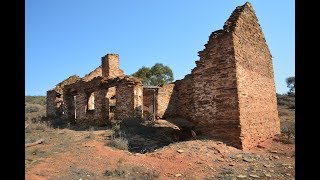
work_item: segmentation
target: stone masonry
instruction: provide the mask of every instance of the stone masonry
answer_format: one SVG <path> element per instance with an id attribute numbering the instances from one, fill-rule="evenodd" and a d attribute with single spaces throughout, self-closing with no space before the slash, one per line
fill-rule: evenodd
<path id="1" fill-rule="evenodd" d="M 241 149 L 248 149 L 269 138 L 271 138 L 276 134 L 280 133 L 280 122 L 278 116 L 272 62 L 272 58 L 256 16 L 250 2 L 236 8 L 230 17 L 226 22 L 222 30 L 217 30 L 211 34 L 204 50 L 199 52 L 200 61 L 196 61 L 196 66 L 191 73 L 181 80 L 175 82 L 175 89 L 176 101 L 173 101 L 176 107 L 174 116 L 183 117 L 194 124 L 194 131 L 198 134 L 202 134 L 211 138 L 220 140 Z"/>
<path id="2" fill-rule="evenodd" d="M 215 31 L 210 35 L 204 50 L 198 52 L 200 58 L 196 63 L 196 67 L 183 79 L 158 87 L 151 87 L 143 86 L 140 79 L 130 76 L 126 76 L 119 67 L 119 54 L 108 54 L 102 58 L 101 65 L 97 68 L 82 78 L 74 75 L 58 84 L 53 90 L 47 91 L 47 116 L 54 117 L 59 117 L 73 123 L 93 125 L 103 125 L 133 118 L 147 118 L 152 116 L 159 118 L 169 118 L 176 117 L 185 119 L 191 123 L 193 131 L 198 135 L 202 135 L 210 139 L 220 140 L 239 149 L 249 149 L 281 132 L 278 115 L 272 61 L 272 57 L 265 40 L 263 33 L 251 4 L 247 2 L 242 6 L 238 6 L 225 23 L 223 29 Z"/>

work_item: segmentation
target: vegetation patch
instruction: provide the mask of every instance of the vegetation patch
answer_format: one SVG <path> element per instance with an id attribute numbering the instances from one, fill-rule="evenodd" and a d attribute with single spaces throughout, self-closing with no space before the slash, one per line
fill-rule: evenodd
<path id="1" fill-rule="evenodd" d="M 160 174 L 158 171 L 151 169 L 147 169 L 141 166 L 130 166 L 118 165 L 116 169 L 112 170 L 107 170 L 104 172 L 104 176 L 107 176 L 108 178 L 115 179 L 122 179 L 135 180 L 133 179 L 140 180 L 149 180 L 158 179 Z"/>
<path id="2" fill-rule="evenodd" d="M 129 148 L 129 143 L 127 139 L 125 137 L 121 136 L 117 137 L 113 136 L 112 135 L 111 140 L 110 139 L 107 143 L 108 146 L 114 147 L 121 150 L 128 150 Z"/>

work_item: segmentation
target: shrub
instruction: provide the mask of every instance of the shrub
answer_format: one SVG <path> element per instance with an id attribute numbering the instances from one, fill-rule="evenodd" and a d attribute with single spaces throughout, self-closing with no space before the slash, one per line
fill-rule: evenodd
<path id="1" fill-rule="evenodd" d="M 124 137 L 120 135 L 119 137 L 112 136 L 111 140 L 107 142 L 107 145 L 113 147 L 114 147 L 121 150 L 127 150 L 129 149 L 129 145 L 128 140 Z"/>
<path id="2" fill-rule="evenodd" d="M 146 180 L 159 179 L 160 174 L 158 171 L 151 169 L 147 169 L 141 166 L 130 166 L 118 165 L 116 169 L 110 170 L 110 169 L 105 171 L 104 174 L 104 176 L 108 176 L 108 178 L 125 179 L 137 179 Z"/>
<path id="3" fill-rule="evenodd" d="M 25 96 L 25 103 L 35 104 L 44 105 L 46 104 L 46 96 Z"/>
<path id="4" fill-rule="evenodd" d="M 283 95 L 277 94 L 277 99 L 278 105 L 285 106 L 286 106 L 291 109 L 295 109 L 295 97 L 293 96 Z"/>
<path id="5" fill-rule="evenodd" d="M 37 106 L 27 104 L 25 107 L 25 113 L 30 113 L 37 112 L 41 109 Z"/>
<path id="6" fill-rule="evenodd" d="M 41 122 L 27 121 L 26 123 L 25 132 L 31 132 L 33 130 L 44 130 L 42 131 L 50 130 L 51 128 L 51 127 L 50 123 L 46 122 Z"/>

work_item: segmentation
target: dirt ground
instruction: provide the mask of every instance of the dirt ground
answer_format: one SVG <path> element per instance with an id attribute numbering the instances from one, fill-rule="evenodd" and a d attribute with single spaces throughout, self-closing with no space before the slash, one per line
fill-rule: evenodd
<path id="1" fill-rule="evenodd" d="M 167 141 L 152 140 L 152 136 L 144 136 L 138 133 L 134 136 L 130 135 L 129 142 L 138 142 L 142 143 L 149 142 L 147 147 L 153 147 L 153 149 L 148 151 L 144 151 L 140 147 L 139 151 L 133 149 L 125 150 L 121 150 L 108 146 L 106 142 L 111 141 L 115 129 L 107 128 L 90 128 L 83 130 L 77 130 L 69 127 L 61 129 L 44 126 L 43 124 L 36 124 L 26 129 L 26 144 L 44 138 L 44 143 L 29 147 L 26 147 L 25 162 L 25 176 L 27 180 L 48 179 L 150 179 L 295 179 L 295 145 L 286 141 L 278 141 L 271 139 L 261 144 L 257 147 L 249 151 L 244 151 L 228 146 L 223 143 L 218 141 L 193 138 L 187 141 L 174 142 L 174 139 L 167 138 Z M 286 112 L 281 117 L 281 121 L 282 125 L 294 124 L 294 110 L 285 109 Z M 167 122 L 161 120 L 152 127 L 159 127 Z M 161 133 L 152 130 L 148 133 L 155 134 L 158 138 Z M 173 133 L 177 128 L 169 124 L 165 125 L 171 128 Z M 284 131 L 288 131 L 289 127 L 281 127 Z M 141 129 L 144 133 L 148 129 Z M 156 144 L 160 144 L 157 148 Z"/>

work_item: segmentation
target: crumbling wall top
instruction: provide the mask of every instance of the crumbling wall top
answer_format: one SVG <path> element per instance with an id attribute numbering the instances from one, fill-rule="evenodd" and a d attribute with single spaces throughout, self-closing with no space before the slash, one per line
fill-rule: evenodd
<path id="1" fill-rule="evenodd" d="M 223 27 L 223 30 L 229 32 L 229 31 L 233 31 L 237 25 L 237 22 L 239 18 L 243 12 L 248 11 L 254 12 L 254 11 L 250 3 L 248 2 L 247 1 L 244 5 L 236 7 L 236 8 L 232 13 L 231 15 L 225 23 Z"/>
<path id="2" fill-rule="evenodd" d="M 82 80 L 81 79 L 80 77 L 76 75 L 73 75 L 69 77 L 56 85 L 56 87 L 52 90 L 54 90 L 59 93 L 62 93 L 63 91 L 64 86 L 69 85 L 75 83 Z"/>
<path id="3" fill-rule="evenodd" d="M 102 76 L 102 70 L 101 65 L 89 73 L 85 75 L 82 79 L 83 81 L 87 81 L 86 82 L 91 80 L 96 77 L 101 76 Z"/>

